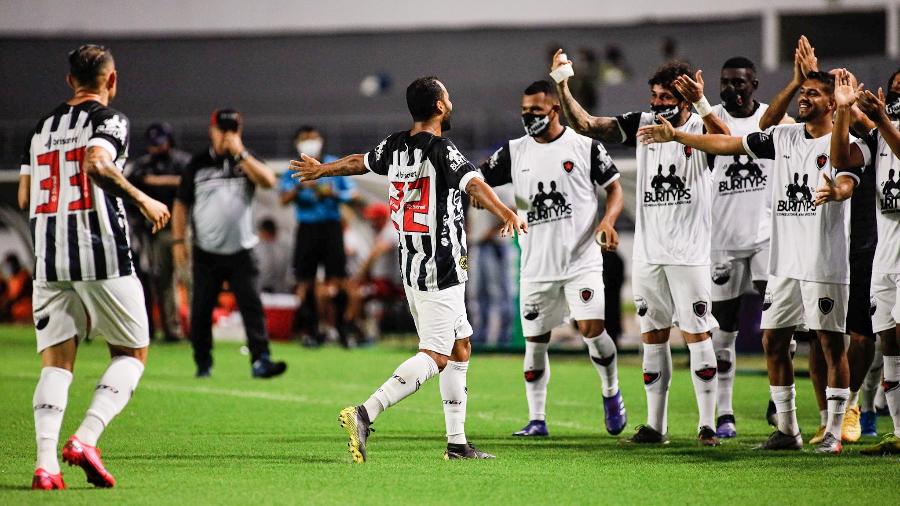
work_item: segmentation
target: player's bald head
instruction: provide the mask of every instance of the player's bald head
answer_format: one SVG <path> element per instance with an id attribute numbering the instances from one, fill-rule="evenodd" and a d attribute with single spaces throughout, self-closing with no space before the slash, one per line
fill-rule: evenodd
<path id="1" fill-rule="evenodd" d="M 111 51 L 102 45 L 86 44 L 74 50 L 69 53 L 69 74 L 80 87 L 96 90 L 103 86 L 109 74 L 115 70 L 114 60 Z"/>

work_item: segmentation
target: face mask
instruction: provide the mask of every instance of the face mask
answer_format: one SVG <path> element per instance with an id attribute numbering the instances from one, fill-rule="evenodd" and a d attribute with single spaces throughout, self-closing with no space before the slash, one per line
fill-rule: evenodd
<path id="1" fill-rule="evenodd" d="M 739 110 L 745 102 L 744 98 L 732 88 L 727 88 L 720 93 L 720 96 L 723 106 L 727 112 L 732 112 Z"/>
<path id="2" fill-rule="evenodd" d="M 654 121 L 659 122 L 658 118 L 655 116 L 661 116 L 668 121 L 672 121 L 676 117 L 677 117 L 680 111 L 677 105 L 668 106 L 662 105 L 657 106 L 652 106 L 651 109 L 654 114 Z"/>
<path id="3" fill-rule="evenodd" d="M 522 122 L 525 130 L 528 135 L 533 137 L 537 137 L 541 135 L 549 128 L 550 122 L 549 115 L 538 115 L 530 113 L 522 114 Z"/>
<path id="4" fill-rule="evenodd" d="M 298 154 L 306 154 L 306 155 L 316 159 L 320 158 L 323 146 L 323 139 L 308 139 L 297 142 L 296 147 Z"/>
<path id="5" fill-rule="evenodd" d="M 900 118 L 900 93 L 889 91 L 886 97 L 886 114 L 893 119 Z"/>

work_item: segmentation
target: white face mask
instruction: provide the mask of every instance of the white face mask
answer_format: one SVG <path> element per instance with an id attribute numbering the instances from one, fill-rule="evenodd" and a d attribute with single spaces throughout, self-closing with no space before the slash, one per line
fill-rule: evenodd
<path id="1" fill-rule="evenodd" d="M 323 146 L 323 141 L 320 137 L 319 139 L 309 139 L 297 142 L 296 147 L 298 154 L 306 154 L 306 155 L 316 159 L 320 158 Z"/>

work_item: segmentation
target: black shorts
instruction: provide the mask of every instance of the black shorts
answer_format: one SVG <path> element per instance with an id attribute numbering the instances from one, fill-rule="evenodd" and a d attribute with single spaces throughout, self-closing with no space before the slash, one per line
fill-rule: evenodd
<path id="1" fill-rule="evenodd" d="M 346 278 L 346 256 L 344 245 L 342 224 L 338 221 L 326 221 L 328 222 L 298 224 L 297 229 L 294 256 L 294 271 L 297 281 L 309 281 L 315 279 L 319 264 L 324 266 L 326 278 Z"/>
<path id="2" fill-rule="evenodd" d="M 860 334 L 875 339 L 873 331 L 871 318 L 874 308 L 872 304 L 871 289 L 872 268 L 874 256 L 874 250 L 852 251 L 849 256 L 850 278 L 848 308 L 846 322 L 846 332 Z"/>

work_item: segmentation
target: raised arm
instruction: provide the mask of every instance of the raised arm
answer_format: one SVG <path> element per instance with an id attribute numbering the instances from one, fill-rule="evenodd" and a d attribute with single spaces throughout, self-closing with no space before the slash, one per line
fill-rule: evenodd
<path id="1" fill-rule="evenodd" d="M 857 99 L 857 94 L 862 90 L 853 88 L 847 71 L 840 71 L 836 78 L 834 97 L 837 108 L 835 115 L 830 149 L 832 166 L 838 170 L 862 167 L 865 163 L 865 158 L 858 145 L 850 145 L 849 129 L 852 118 L 851 109 Z"/>
<path id="2" fill-rule="evenodd" d="M 676 129 L 665 119 L 659 116 L 660 124 L 641 127 L 638 131 L 638 140 L 644 144 L 661 143 L 674 141 L 700 150 L 708 154 L 717 155 L 741 155 L 748 154 L 744 146 L 742 137 L 718 134 L 692 134 Z"/>
<path id="3" fill-rule="evenodd" d="M 577 101 L 573 96 L 568 86 L 568 78 L 557 83 L 557 88 L 563 112 L 569 123 L 578 133 L 606 142 L 619 143 L 623 142 L 622 134 L 616 119 L 611 117 L 598 117 L 590 115 Z M 560 48 L 554 55 L 551 66 L 551 72 L 564 65 L 573 63 L 571 61 L 561 59 L 562 51 Z"/>
<path id="4" fill-rule="evenodd" d="M 772 100 L 760 120 L 759 126 L 761 130 L 765 130 L 772 126 L 780 124 L 785 116 L 789 106 L 795 95 L 804 81 L 807 73 L 818 70 L 817 61 L 813 48 L 805 36 L 801 36 L 795 51 L 792 79 Z"/>
<path id="5" fill-rule="evenodd" d="M 709 103 L 704 94 L 704 82 L 702 76 L 702 70 L 697 70 L 694 79 L 687 75 L 681 75 L 674 81 L 674 85 L 677 90 L 682 96 L 693 104 L 694 108 L 701 117 L 705 128 L 708 133 L 730 135 L 730 130 L 721 118 L 714 114 Z"/>
<path id="6" fill-rule="evenodd" d="M 305 181 L 309 181 L 328 176 L 347 176 L 365 174 L 367 171 L 364 160 L 365 155 L 361 154 L 349 155 L 333 162 L 323 164 L 316 160 L 304 154 L 301 154 L 301 160 L 291 160 L 289 169 L 295 172 L 291 177 Z"/>
<path id="7" fill-rule="evenodd" d="M 517 213 L 506 206 L 499 198 L 489 185 L 481 177 L 473 177 L 466 185 L 465 190 L 474 201 L 482 208 L 487 210 L 493 214 L 504 223 L 500 231 L 501 238 L 510 235 L 514 232 L 524 234 L 528 232 L 527 223 L 519 217 Z"/>
<path id="8" fill-rule="evenodd" d="M 888 145 L 895 156 L 900 157 L 900 132 L 893 124 L 890 117 L 887 114 L 885 106 L 885 96 L 882 88 L 879 88 L 877 96 L 866 90 L 859 94 L 857 100 L 857 106 L 877 128 L 882 137 Z"/>
<path id="9" fill-rule="evenodd" d="M 606 251 L 616 251 L 618 244 L 618 236 L 615 226 L 616 222 L 624 207 L 624 194 L 620 181 L 616 180 L 607 185 L 605 189 L 607 194 L 605 210 L 604 214 L 595 232 L 602 249 Z"/>

